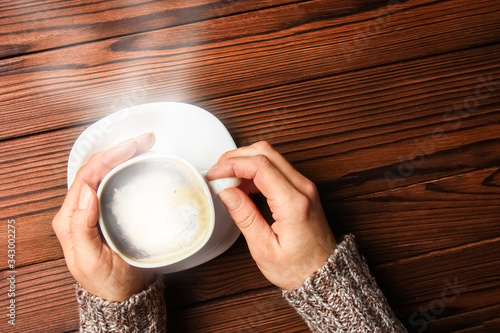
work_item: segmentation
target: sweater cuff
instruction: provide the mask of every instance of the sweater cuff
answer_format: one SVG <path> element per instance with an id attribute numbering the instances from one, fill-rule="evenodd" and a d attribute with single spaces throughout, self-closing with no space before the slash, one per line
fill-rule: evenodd
<path id="1" fill-rule="evenodd" d="M 298 288 L 290 291 L 282 291 L 283 296 L 297 311 L 304 319 L 313 332 L 407 332 L 395 315 L 371 274 L 366 263 L 357 251 L 353 235 L 348 235 L 336 248 L 324 265 Z"/>
<path id="2" fill-rule="evenodd" d="M 149 287 L 141 292 L 133 295 L 128 299 L 122 302 L 115 302 L 107 301 L 84 290 L 78 282 L 76 285 L 76 291 L 80 314 L 80 332 L 88 333 L 91 332 L 123 332 L 128 333 L 151 332 L 155 333 L 166 332 L 166 309 L 163 292 L 164 289 L 162 276 L 160 274 Z"/>

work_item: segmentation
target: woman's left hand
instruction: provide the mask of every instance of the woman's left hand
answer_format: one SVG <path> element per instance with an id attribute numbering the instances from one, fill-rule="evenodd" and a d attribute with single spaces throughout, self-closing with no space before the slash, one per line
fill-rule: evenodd
<path id="1" fill-rule="evenodd" d="M 148 150 L 153 146 L 155 139 L 153 132 L 125 141 L 106 151 L 93 155 L 86 164 L 79 170 L 73 183 L 60 210 L 53 220 L 52 225 L 63 250 L 67 265 L 71 273 L 84 289 L 94 295 L 110 301 L 124 301 L 134 294 L 143 290 L 152 282 L 152 274 L 139 268 L 131 266 L 120 257 L 102 240 L 97 226 L 98 216 L 98 201 L 96 192 L 99 184 L 106 174 L 114 167 L 135 156 Z"/>

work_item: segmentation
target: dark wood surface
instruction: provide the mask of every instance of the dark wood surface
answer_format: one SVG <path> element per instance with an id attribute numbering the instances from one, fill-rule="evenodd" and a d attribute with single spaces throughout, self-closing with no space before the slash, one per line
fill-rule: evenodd
<path id="1" fill-rule="evenodd" d="M 2 250 L 0 264 L 0 332 L 73 332 L 78 330 L 78 316 L 73 283 L 50 223 L 65 197 L 67 158 L 74 141 L 87 126 L 110 113 L 132 105 L 158 101 L 182 101 L 204 107 L 224 123 L 240 147 L 263 139 L 271 143 L 300 171 L 316 183 L 335 235 L 352 233 L 391 305 L 411 332 L 500 332 L 500 2 L 495 0 L 426 0 L 270 1 L 201 0 L 185 1 L 33 1 L 0 1 L 0 242 Z M 212 261 L 188 271 L 165 276 L 170 332 L 308 332 L 301 318 L 282 300 L 279 292 L 260 273 L 249 254 L 243 237 L 230 250 Z M 7 324 L 7 221 L 16 219 L 16 327 Z M 257 204 L 270 221 L 264 200 L 256 197 Z"/>

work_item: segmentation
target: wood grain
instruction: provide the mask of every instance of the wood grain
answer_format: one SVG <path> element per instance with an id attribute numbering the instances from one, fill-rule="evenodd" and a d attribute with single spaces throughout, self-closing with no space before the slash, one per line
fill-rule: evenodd
<path id="1" fill-rule="evenodd" d="M 275 288 L 269 288 L 256 293 L 247 294 L 237 297 L 224 300 L 215 304 L 211 303 L 201 305 L 184 311 L 171 313 L 167 327 L 172 332 L 282 332 L 310 332 L 303 320 L 281 297 L 281 292 Z"/>
<path id="2" fill-rule="evenodd" d="M 74 287 L 74 280 L 67 268 L 64 259 L 59 259 L 17 269 L 16 280 L 16 327 L 7 324 L 7 320 L 0 321 L 0 331 L 5 332 L 24 332 L 62 332 L 77 329 L 79 320 Z M 5 297 L 8 287 L 6 278 L 7 274 L 4 270 L 0 275 L 0 292 L 2 296 L 0 302 L 2 318 L 6 318 L 7 305 L 10 299 Z"/>
<path id="3" fill-rule="evenodd" d="M 391 172 L 399 177 L 401 157 L 407 158 L 415 152 L 422 156 L 411 175 L 392 182 L 398 187 L 471 171 L 478 167 L 498 166 L 499 158 L 494 152 L 500 150 L 498 138 L 499 124 L 500 87 L 495 79 L 500 76 L 500 68 L 493 55 L 500 51 L 499 47 L 493 46 L 479 50 L 475 49 L 438 57 L 430 61 L 419 60 L 289 85 L 285 88 L 274 88 L 210 101 L 200 104 L 222 120 L 241 146 L 264 139 L 275 145 L 299 170 L 318 184 L 325 206 L 335 221 L 339 210 L 335 205 L 330 209 L 328 203 L 339 199 L 389 190 L 392 178 L 386 179 L 385 172 Z M 0 162 L 2 166 L 0 182 L 0 216 L 2 220 L 13 218 L 20 220 L 20 233 L 27 236 L 26 243 L 22 240 L 19 260 L 22 265 L 40 262 L 42 253 L 49 260 L 59 258 L 61 253 L 50 223 L 65 195 L 66 183 L 66 165 L 71 146 L 86 125 L 0 142 Z M 480 83 L 479 79 L 488 75 L 493 74 L 491 89 L 497 89 L 467 117 L 444 121 L 442 116 L 455 105 L 472 96 Z M 446 130 L 439 140 L 434 141 L 432 132 L 439 128 Z M 376 88 L 379 81 L 387 82 L 387 90 Z M 421 148 L 433 148 L 434 152 L 425 155 Z M 449 91 L 437 90 L 438 85 L 450 86 Z M 409 84 L 397 86 L 404 77 Z M 389 91 L 399 99 L 388 98 Z M 356 100 L 358 104 L 348 104 L 347 100 Z M 408 67 L 416 69 L 408 74 Z M 417 97 L 425 94 L 426 100 Z M 5 231 L 0 229 L 1 238 Z M 44 248 L 52 251 L 39 251 Z"/>
<path id="4" fill-rule="evenodd" d="M 64 263 L 62 251 L 50 224 L 66 194 L 66 168 L 69 151 L 76 138 L 92 122 L 118 109 L 146 102 L 173 100 L 195 103 L 221 119 L 240 146 L 267 139 L 300 171 L 317 184 L 328 219 L 337 237 L 354 232 L 358 246 L 389 301 L 411 332 L 500 332 L 500 220 L 500 62 L 500 2 L 492 0 L 347 1 L 334 3 L 326 0 L 300 1 L 133 1 L 33 1 L 27 2 L 0 1 L 0 222 L 0 239 L 6 239 L 6 220 L 16 219 L 16 296 L 18 320 L 15 332 L 77 332 L 79 322 L 72 278 Z M 280 294 L 259 272 L 242 236 L 229 251 L 204 265 L 165 277 L 170 332 L 307 332 L 302 319 L 281 299 Z M 5 317 L 7 298 L 6 261 L 0 260 L 0 316 Z M 253 199 L 268 221 L 273 220 L 262 196 Z M 1 320 L 0 331 L 13 331 Z"/>
<path id="5" fill-rule="evenodd" d="M 123 1 L 88 1 L 74 0 L 65 2 L 63 6 L 60 2 L 33 1 L 28 5 L 22 2 L 16 3 L 4 1 L 3 6 L 0 2 L 0 27 L 3 28 L 0 33 L 3 45 L 0 49 L 0 58 L 9 57 L 52 49 L 66 47 L 72 45 L 162 29 L 175 26 L 182 26 L 202 21 L 249 12 L 256 11 L 271 7 L 285 5 L 296 1 L 285 0 L 277 1 L 261 0 L 243 4 L 236 1 L 222 1 L 200 0 L 186 2 L 182 1 L 142 1 L 130 0 L 124 5 Z"/>
<path id="6" fill-rule="evenodd" d="M 450 284 L 457 287 L 456 298 L 452 299 L 453 294 L 446 292 L 447 306 L 435 319 L 426 323 L 430 332 L 439 332 L 439 327 L 445 323 L 448 328 L 463 328 L 467 325 L 475 325 L 480 314 L 485 310 L 489 311 L 497 307 L 500 287 L 498 275 L 492 276 L 490 271 L 499 272 L 500 260 L 497 249 L 500 244 L 500 239 L 461 246 L 385 264 L 374 265 L 373 272 L 379 281 L 385 281 L 381 286 L 396 310 L 407 319 L 416 311 L 413 322 L 418 324 L 408 326 L 417 330 L 426 310 L 431 316 L 430 305 Z M 304 327 L 301 320 L 293 310 L 286 305 L 275 288 L 267 287 L 254 290 L 244 289 L 232 296 L 221 296 L 211 283 L 204 284 L 195 271 L 204 270 L 212 272 L 211 280 L 216 276 L 227 281 L 223 286 L 230 290 L 233 285 L 247 286 L 236 281 L 251 281 L 246 277 L 248 270 L 231 264 L 236 258 L 231 258 L 226 264 L 226 268 L 222 265 L 197 268 L 184 272 L 184 276 L 194 275 L 192 279 L 186 280 L 182 283 L 184 289 L 192 288 L 191 302 L 184 302 L 182 306 L 177 303 L 178 298 L 168 298 L 176 293 L 177 284 L 168 276 L 166 282 L 171 332 L 181 332 L 184 326 L 188 332 L 201 331 L 206 328 L 222 331 L 233 332 L 238 329 L 246 330 L 250 328 L 260 331 L 278 331 L 285 328 L 303 331 Z M 18 269 L 18 291 L 17 301 L 20 315 L 27 314 L 45 316 L 50 313 L 53 319 L 73 317 L 73 321 L 65 321 L 67 329 L 77 326 L 76 302 L 72 285 L 74 281 L 67 271 L 63 260 L 55 260 Z M 24 319 L 24 332 L 34 332 L 41 322 L 32 322 Z M 49 327 L 59 329 L 61 322 L 43 322 Z M 472 309 L 471 315 L 465 315 L 457 310 L 465 307 Z M 4 292 L 6 287 L 6 278 L 0 280 L 0 292 Z M 208 295 L 212 292 L 213 300 L 197 298 L 204 293 Z M 460 323 L 451 323 L 457 315 L 461 318 Z M 458 266 L 453 259 L 458 257 L 463 264 Z M 495 258 L 496 266 L 491 267 L 491 258 Z M 476 297 L 481 297 L 481 304 L 475 304 Z M 233 256 L 232 249 L 226 259 Z M 488 318 L 484 313 L 479 319 Z M 180 293 L 183 298 L 191 296 Z M 216 270 L 225 271 L 224 275 Z M 225 260 L 224 256 L 216 260 Z M 199 288 L 205 289 L 200 294 Z"/>
<path id="7" fill-rule="evenodd" d="M 500 25 L 497 19 L 498 2 L 485 0 L 472 3 L 465 0 L 438 2 L 423 0 L 407 2 L 381 11 L 377 10 L 341 17 L 331 8 L 331 1 L 307 1 L 287 6 L 287 25 L 283 25 L 283 8 L 270 8 L 256 13 L 247 13 L 193 24 L 186 27 L 174 27 L 127 37 L 109 39 L 13 58 L 1 63 L 4 90 L 0 98 L 0 139 L 70 126 L 92 121 L 123 107 L 143 103 L 147 101 L 174 100 L 198 103 L 203 100 L 303 81 L 349 71 L 485 45 L 498 42 Z M 448 14 L 435 20 L 429 20 L 428 12 Z M 380 31 L 363 33 L 372 23 L 381 27 Z M 33 108 L 42 101 L 44 108 Z M 376 19 L 385 18 L 383 26 Z M 205 38 L 210 30 L 210 39 Z M 450 25 L 450 18 L 456 24 Z"/>

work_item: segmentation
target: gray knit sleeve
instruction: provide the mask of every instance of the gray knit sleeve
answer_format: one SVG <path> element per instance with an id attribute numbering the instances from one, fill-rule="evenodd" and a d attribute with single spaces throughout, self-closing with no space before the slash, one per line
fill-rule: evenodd
<path id="1" fill-rule="evenodd" d="M 389 306 L 386 299 L 373 278 L 365 261 L 357 251 L 353 236 L 349 235 L 340 243 L 324 265 L 297 289 L 290 291 L 283 291 L 283 296 L 297 311 L 304 319 L 313 332 L 376 332 L 380 333 L 391 332 L 406 332 L 406 330 Z"/>
<path id="2" fill-rule="evenodd" d="M 146 290 L 131 296 L 128 300 L 121 302 L 114 302 L 106 301 L 85 291 L 77 282 L 76 290 L 80 313 L 80 332 L 88 333 L 92 332 L 114 332 L 133 333 L 154 332 L 152 333 L 166 332 L 166 309 L 163 292 L 164 287 L 162 277 L 160 274 L 156 279 Z"/>

